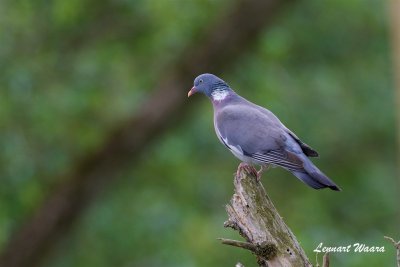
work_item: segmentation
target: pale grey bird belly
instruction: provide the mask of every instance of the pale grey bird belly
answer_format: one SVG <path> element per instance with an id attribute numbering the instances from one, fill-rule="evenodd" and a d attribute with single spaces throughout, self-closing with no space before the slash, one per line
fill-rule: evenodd
<path id="1" fill-rule="evenodd" d="M 256 164 L 261 165 L 264 164 L 260 162 L 253 159 L 253 158 L 246 156 L 241 153 L 234 150 L 235 149 L 230 149 L 230 150 L 234 156 L 235 156 L 243 162 L 251 164 Z"/>

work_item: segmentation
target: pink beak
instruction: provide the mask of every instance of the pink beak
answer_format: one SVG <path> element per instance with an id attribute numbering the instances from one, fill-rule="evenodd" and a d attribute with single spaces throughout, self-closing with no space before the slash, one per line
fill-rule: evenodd
<path id="1" fill-rule="evenodd" d="M 188 93 L 188 97 L 189 97 L 197 92 L 196 89 L 197 88 L 193 86 L 189 92 Z"/>

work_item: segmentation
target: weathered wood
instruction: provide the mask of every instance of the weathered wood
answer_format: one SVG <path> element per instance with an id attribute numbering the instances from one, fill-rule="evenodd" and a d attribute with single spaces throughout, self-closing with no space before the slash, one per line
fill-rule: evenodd
<path id="1" fill-rule="evenodd" d="M 225 223 L 224 227 L 230 227 L 238 231 L 241 236 L 245 238 L 247 242 L 222 239 L 223 243 L 247 249 L 251 251 L 256 255 L 259 266 L 267 266 L 271 267 L 282 266 L 288 267 L 293 266 L 297 267 L 302 266 L 312 266 L 305 253 L 299 244 L 294 235 L 281 218 L 261 183 L 257 178 L 257 174 L 254 168 L 241 162 L 238 168 L 234 181 L 235 192 L 230 202 L 226 207 L 229 218 Z"/>
<path id="2" fill-rule="evenodd" d="M 322 267 L 328 267 L 330 266 L 329 253 L 325 253 L 323 257 L 323 263 Z"/>

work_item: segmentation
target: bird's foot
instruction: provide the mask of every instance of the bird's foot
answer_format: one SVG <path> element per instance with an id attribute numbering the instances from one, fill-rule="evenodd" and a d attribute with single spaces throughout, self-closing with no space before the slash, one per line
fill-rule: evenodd
<path id="1" fill-rule="evenodd" d="M 236 175 L 239 176 L 239 173 L 244 170 L 255 177 L 256 177 L 257 181 L 260 181 L 260 178 L 256 169 L 252 166 L 246 163 L 242 162 L 243 163 L 240 163 L 237 170 Z"/>
<path id="2" fill-rule="evenodd" d="M 263 172 L 267 171 L 270 167 L 270 164 L 264 164 L 266 165 L 261 165 L 260 169 L 261 170 L 257 171 L 257 175 L 258 181 L 260 180 L 263 173 Z"/>

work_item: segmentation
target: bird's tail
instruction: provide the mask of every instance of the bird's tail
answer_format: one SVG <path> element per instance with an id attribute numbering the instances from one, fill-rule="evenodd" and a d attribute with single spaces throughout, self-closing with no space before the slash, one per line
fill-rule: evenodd
<path id="1" fill-rule="evenodd" d="M 303 170 L 301 171 L 292 171 L 293 174 L 302 181 L 311 187 L 315 189 L 320 189 L 328 187 L 332 190 L 338 191 L 342 190 L 329 178 L 324 174 L 306 157 L 304 157 L 303 159 L 302 157 L 303 165 Z"/>

